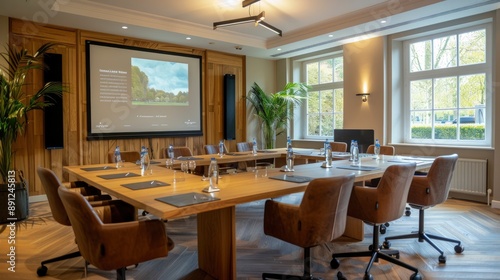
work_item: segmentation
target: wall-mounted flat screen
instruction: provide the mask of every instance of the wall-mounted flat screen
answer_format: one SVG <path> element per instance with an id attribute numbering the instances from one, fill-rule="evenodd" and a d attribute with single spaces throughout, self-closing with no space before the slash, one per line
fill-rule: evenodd
<path id="1" fill-rule="evenodd" d="M 87 140 L 106 139 L 189 136 L 197 136 L 202 135 L 202 117 L 201 56 L 169 52 L 86 40 L 87 105 L 87 125 L 88 131 Z"/>
<path id="2" fill-rule="evenodd" d="M 374 129 L 334 129 L 334 142 L 344 142 L 348 144 L 347 150 L 349 153 L 350 149 L 351 140 L 356 140 L 358 143 L 358 148 L 361 153 L 365 153 L 369 145 L 374 144 Z"/>

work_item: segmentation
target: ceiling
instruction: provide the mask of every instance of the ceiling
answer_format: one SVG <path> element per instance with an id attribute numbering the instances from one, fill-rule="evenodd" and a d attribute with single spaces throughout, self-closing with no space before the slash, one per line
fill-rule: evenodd
<path id="1" fill-rule="evenodd" d="M 0 5 L 0 15 L 24 19 L 44 23 L 177 44 L 199 48 L 270 59 L 277 59 L 295 56 L 337 46 L 344 43 L 376 36 L 390 34 L 470 15 L 482 13 L 500 8 L 500 0 L 388 0 L 261 0 L 247 7 L 242 7 L 242 0 L 103 0 L 1 0 Z M 282 37 L 262 27 L 249 23 L 213 29 L 213 22 L 257 15 L 265 11 L 265 22 L 282 30 Z"/>

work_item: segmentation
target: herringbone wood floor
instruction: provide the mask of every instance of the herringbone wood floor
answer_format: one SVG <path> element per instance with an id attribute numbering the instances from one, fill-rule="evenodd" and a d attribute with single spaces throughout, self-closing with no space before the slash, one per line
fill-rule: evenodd
<path id="1" fill-rule="evenodd" d="M 430 245 L 412 240 L 392 241 L 392 248 L 400 250 L 400 259 L 418 268 L 425 279 L 500 279 L 500 210 L 476 203 L 449 199 L 445 204 L 432 208 L 426 212 L 426 231 L 462 240 L 465 250 L 462 254 L 455 254 L 451 243 L 437 242 L 444 250 L 447 257 L 447 264 L 438 264 L 438 254 Z M 31 218 L 19 224 L 15 234 L 16 246 L 16 272 L 8 272 L 6 263 L 8 229 L 0 227 L 0 279 L 37 279 L 36 270 L 42 260 L 77 250 L 71 228 L 61 226 L 53 220 L 46 201 L 31 204 Z M 237 276 L 238 280 L 249 279 L 260 279 L 262 272 L 302 274 L 302 249 L 263 234 L 262 227 L 263 206 L 264 200 L 237 206 Z M 166 222 L 168 235 L 176 242 L 176 246 L 170 253 L 168 257 L 147 262 L 127 271 L 127 279 L 212 279 L 196 269 L 197 265 L 196 216 Z M 337 279 L 336 275 L 339 270 L 349 279 L 362 279 L 367 259 L 363 258 L 341 259 L 340 269 L 336 270 L 330 269 L 331 252 L 357 251 L 366 250 L 371 241 L 371 228 L 366 226 L 365 240 L 361 242 L 342 240 L 313 249 L 313 274 L 324 279 Z M 78 279 L 85 278 L 82 257 L 48 265 L 48 274 L 42 279 Z M 409 279 L 411 272 L 382 261 L 372 268 L 371 272 L 375 279 Z M 409 233 L 417 229 L 418 212 L 414 209 L 410 217 L 404 216 L 390 225 L 385 236 Z M 90 266 L 86 279 L 115 279 L 115 271 L 102 271 Z M 299 203 L 301 193 L 280 198 L 284 202 Z"/>

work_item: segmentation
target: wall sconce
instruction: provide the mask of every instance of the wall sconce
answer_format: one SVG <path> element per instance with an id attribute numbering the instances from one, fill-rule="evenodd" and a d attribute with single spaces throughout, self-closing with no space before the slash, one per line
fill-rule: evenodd
<path id="1" fill-rule="evenodd" d="M 361 96 L 362 98 L 362 102 L 367 102 L 368 98 L 368 95 L 369 97 L 370 93 L 359 93 L 355 95 L 357 96 Z"/>

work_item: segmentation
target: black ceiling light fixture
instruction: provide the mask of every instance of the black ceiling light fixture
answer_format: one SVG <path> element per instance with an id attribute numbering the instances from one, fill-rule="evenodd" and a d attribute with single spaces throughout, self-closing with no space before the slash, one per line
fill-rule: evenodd
<path id="1" fill-rule="evenodd" d="M 279 29 L 273 26 L 268 23 L 264 22 L 265 16 L 265 12 L 263 11 L 258 14 L 258 15 L 240 18 L 223 21 L 215 22 L 213 24 L 213 28 L 214 30 L 220 27 L 224 27 L 248 23 L 253 23 L 257 26 L 261 26 L 275 33 L 280 36 L 282 36 L 282 31 Z M 261 0 L 244 0 L 242 3 L 242 7 L 247 7 Z"/>

